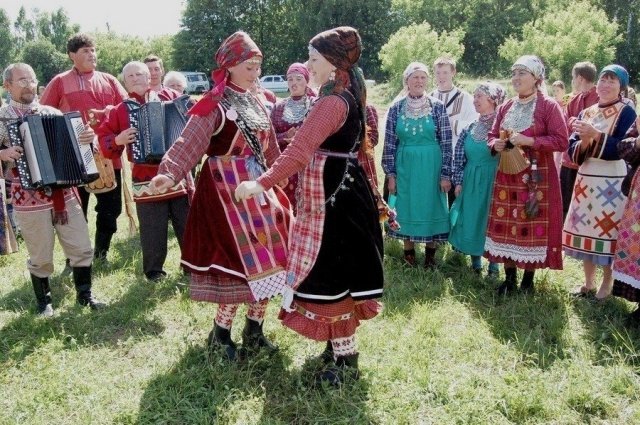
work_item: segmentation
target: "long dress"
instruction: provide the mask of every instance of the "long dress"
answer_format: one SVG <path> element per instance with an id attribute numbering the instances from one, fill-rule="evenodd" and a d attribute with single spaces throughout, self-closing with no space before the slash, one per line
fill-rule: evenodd
<path id="1" fill-rule="evenodd" d="M 450 229 L 448 209 L 447 194 L 441 191 L 440 186 L 441 179 L 451 180 L 451 131 L 448 118 L 443 104 L 435 98 L 429 98 L 430 112 L 425 116 L 413 118 L 406 113 L 406 98 L 399 101 L 391 107 L 388 115 L 383 158 L 383 168 L 386 174 L 396 174 L 396 204 L 397 220 L 401 227 L 400 231 L 389 230 L 388 235 L 394 238 L 416 242 L 446 241 Z"/>
<path id="2" fill-rule="evenodd" d="M 383 245 L 376 204 L 364 171 L 357 161 L 361 128 L 359 117 L 359 106 L 348 90 L 340 94 L 321 97 L 312 108 L 309 115 L 291 143 L 269 171 L 257 180 L 263 187 L 269 188 L 282 179 L 296 172 L 300 172 L 300 206 L 290 238 L 290 255 L 287 270 L 287 282 L 294 290 L 294 312 L 282 311 L 280 316 L 284 325 L 311 339 L 324 341 L 353 335 L 361 320 L 375 317 L 381 306 L 374 300 L 383 294 Z"/>
<path id="3" fill-rule="evenodd" d="M 484 252 L 488 217 L 494 180 L 498 162 L 498 157 L 493 155 L 487 145 L 487 140 L 476 140 L 473 136 L 474 123 L 467 129 L 462 131 L 461 136 L 456 147 L 456 151 L 464 150 L 463 161 L 454 161 L 454 185 L 462 185 L 462 194 L 455 199 L 450 213 L 452 226 L 449 238 L 449 243 L 460 252 L 474 256 L 481 256 Z M 459 182 L 455 172 L 464 169 L 462 178 Z"/>
<path id="4" fill-rule="evenodd" d="M 206 116 L 192 116 L 180 137 L 165 155 L 158 173 L 169 176 L 175 181 L 181 181 L 206 151 L 207 159 L 199 178 L 187 221 L 181 263 L 191 273 L 190 296 L 195 300 L 227 304 L 250 303 L 279 294 L 284 290 L 286 272 L 288 235 L 292 217 L 287 198 L 278 187 L 259 196 L 242 202 L 234 202 L 234 191 L 239 183 L 246 180 L 255 180 L 279 154 L 274 132 L 265 109 L 249 92 L 227 85 L 223 100 Z"/>
<path id="5" fill-rule="evenodd" d="M 606 266 L 611 265 L 615 253 L 618 228 L 626 201 L 626 197 L 621 190 L 622 181 L 627 174 L 627 166 L 618 154 L 617 143 L 622 140 L 633 125 L 636 115 L 633 108 L 616 99 L 613 104 L 603 105 L 594 105 L 581 112 L 578 119 L 588 122 L 604 134 L 601 140 L 591 142 L 587 147 L 582 147 L 583 142 L 577 133 L 572 134 L 569 141 L 569 154 L 573 162 L 580 165 L 574 187 L 569 211 L 565 220 L 563 231 L 563 246 L 566 254 L 577 259 L 590 261 L 595 264 Z"/>
<path id="6" fill-rule="evenodd" d="M 546 268 L 562 269 L 562 206 L 558 175 L 553 154 L 567 149 L 568 140 L 567 127 L 561 108 L 555 100 L 538 92 L 535 98 L 529 102 L 521 103 L 516 99 L 511 99 L 498 107 L 496 119 L 488 136 L 490 142 L 499 137 L 500 129 L 512 129 L 535 139 L 533 147 L 523 147 L 525 156 L 536 160 L 539 178 L 536 186 L 529 187 L 528 183 L 532 174 L 530 166 L 516 174 L 508 174 L 498 169 L 494 185 L 485 245 L 485 257 L 492 262 L 504 263 L 509 260 L 515 262 L 517 267 L 528 269 Z M 538 201 L 538 215 L 532 218 L 528 218 L 524 208 L 531 192 Z M 515 108 L 513 114 L 509 114 L 511 108 Z"/>

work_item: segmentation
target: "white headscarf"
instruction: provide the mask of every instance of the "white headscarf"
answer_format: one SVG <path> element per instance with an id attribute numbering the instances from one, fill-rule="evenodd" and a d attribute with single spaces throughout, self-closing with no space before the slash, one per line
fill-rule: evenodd
<path id="1" fill-rule="evenodd" d="M 517 59 L 515 63 L 512 65 L 511 70 L 519 68 L 523 68 L 532 74 L 536 79 L 540 81 L 540 83 L 537 88 L 544 93 L 546 93 L 546 86 L 544 82 L 545 78 L 545 67 L 541 59 L 534 55 L 524 55 Z"/>

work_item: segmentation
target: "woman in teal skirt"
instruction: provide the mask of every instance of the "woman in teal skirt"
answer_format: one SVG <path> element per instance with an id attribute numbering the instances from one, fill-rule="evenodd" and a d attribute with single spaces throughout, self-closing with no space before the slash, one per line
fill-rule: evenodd
<path id="1" fill-rule="evenodd" d="M 481 259 L 484 252 L 488 215 L 499 156 L 493 156 L 487 145 L 487 136 L 495 119 L 497 106 L 505 100 L 506 92 L 501 85 L 490 82 L 479 84 L 474 93 L 474 105 L 480 116 L 478 120 L 462 131 L 454 153 L 453 172 L 453 182 L 455 189 L 456 199 L 450 212 L 451 222 L 450 243 L 457 251 L 471 255 L 473 270 L 480 275 L 482 268 Z M 498 263 L 489 263 L 489 276 L 498 276 Z"/>
<path id="2" fill-rule="evenodd" d="M 438 242 L 447 240 L 449 229 L 449 220 L 447 194 L 451 186 L 452 162 L 452 133 L 445 105 L 437 99 L 427 95 L 428 67 L 422 63 L 412 62 L 402 75 L 406 94 L 391 106 L 387 117 L 382 165 L 388 181 L 389 193 L 396 196 L 397 222 L 401 225 L 398 231 L 390 230 L 387 235 L 404 241 L 404 261 L 411 266 L 415 265 L 415 243 L 426 243 L 424 268 L 432 268 L 435 264 L 434 257 Z"/>

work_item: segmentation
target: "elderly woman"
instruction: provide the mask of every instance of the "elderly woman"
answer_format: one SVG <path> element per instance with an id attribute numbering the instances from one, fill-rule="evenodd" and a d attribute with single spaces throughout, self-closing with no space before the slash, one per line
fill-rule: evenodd
<path id="1" fill-rule="evenodd" d="M 512 65 L 512 84 L 517 96 L 507 101 L 498 108 L 496 118 L 488 137 L 490 149 L 502 155 L 495 180 L 485 246 L 485 255 L 490 261 L 504 263 L 506 278 L 497 290 L 502 294 L 512 293 L 516 288 L 517 266 L 525 270 L 521 285 L 523 291 L 533 291 L 534 270 L 541 268 L 562 269 L 561 235 L 562 229 L 562 207 L 558 175 L 552 153 L 566 150 L 568 138 L 566 122 L 560 105 L 546 94 L 544 85 L 545 67 L 537 56 L 523 56 Z"/>
<path id="2" fill-rule="evenodd" d="M 212 75 L 216 85 L 189 111 L 192 115 L 181 136 L 165 155 L 158 172 L 152 183 L 158 192 L 174 185 L 184 177 L 206 152 L 208 157 L 198 180 L 184 235 L 182 264 L 191 275 L 190 295 L 192 299 L 217 303 L 218 308 L 208 342 L 211 349 L 219 349 L 227 359 L 237 359 L 237 346 L 231 338 L 231 329 L 239 304 L 249 304 L 245 326 L 242 333 L 243 347 L 251 351 L 262 347 L 272 352 L 276 348 L 263 333 L 262 327 L 268 299 L 284 291 L 288 236 L 291 215 L 286 197 L 279 189 L 266 191 L 261 196 L 238 203 L 233 201 L 233 192 L 240 181 L 255 179 L 272 164 L 279 153 L 274 131 L 265 108 L 248 90 L 260 73 L 262 54 L 258 47 L 245 32 L 236 32 L 223 41 L 215 56 L 218 68 Z"/>
<path id="3" fill-rule="evenodd" d="M 315 97 L 308 94 L 309 75 L 309 71 L 305 65 L 300 63 L 294 63 L 289 68 L 286 75 L 290 96 L 277 104 L 272 111 L 271 118 L 276 134 L 277 139 L 281 150 L 284 150 L 293 138 L 308 112 Z M 288 182 L 284 190 L 294 208 L 294 213 L 297 204 L 296 197 L 296 191 L 298 180 L 297 173 L 289 177 Z"/>
<path id="4" fill-rule="evenodd" d="M 463 253 L 471 255 L 473 270 L 479 275 L 482 270 L 481 258 L 484 251 L 488 216 L 494 180 L 498 163 L 498 159 L 487 146 L 487 138 L 496 116 L 496 108 L 505 101 L 506 92 L 501 85 L 490 82 L 479 84 L 473 95 L 476 112 L 480 115 L 479 119 L 461 132 L 455 151 L 453 167 L 453 181 L 456 197 L 450 213 L 452 226 L 449 241 L 453 248 Z M 497 263 L 489 263 L 489 275 L 497 276 L 498 268 Z"/>
<path id="5" fill-rule="evenodd" d="M 618 224 L 622 216 L 626 197 L 621 191 L 622 182 L 627 174 L 626 163 L 619 157 L 617 146 L 635 127 L 636 112 L 632 107 L 622 102 L 621 91 L 628 85 L 629 77 L 627 71 L 619 65 L 609 65 L 600 72 L 596 86 L 598 97 L 598 103 L 582 111 L 572 126 L 573 132 L 569 140 L 569 154 L 573 162 L 579 165 L 570 208 L 563 228 L 563 243 L 565 254 L 583 261 L 585 281 L 578 294 L 586 294 L 595 292 L 596 266 L 603 266 L 603 281 L 595 298 L 602 299 L 610 295 L 613 283 L 611 266 L 618 236 Z"/>
<path id="6" fill-rule="evenodd" d="M 176 91 L 181 94 L 185 93 L 188 83 L 185 75 L 177 71 L 171 71 L 166 73 L 163 80 L 163 86 L 168 87 Z"/>
<path id="7" fill-rule="evenodd" d="M 315 378 L 337 386 L 347 378 L 358 379 L 358 354 L 354 335 L 361 320 L 375 317 L 381 306 L 374 300 L 383 294 L 383 245 L 377 210 L 373 195 L 362 168 L 358 165 L 357 151 L 366 148 L 366 89 L 363 76 L 356 64 L 362 49 L 359 33 L 351 27 L 340 27 L 317 34 L 309 43 L 309 67 L 315 81 L 322 84 L 319 98 L 291 142 L 270 170 L 254 181 L 241 184 L 235 192 L 238 199 L 258 195 L 294 173 L 301 172 L 298 218 L 291 234 L 291 253 L 288 266 L 288 284 L 292 290 L 285 297 L 281 317 L 284 325 L 313 340 L 328 342 L 322 357 L 326 362 L 336 361 Z"/>
<path id="8" fill-rule="evenodd" d="M 430 270 L 435 264 L 435 253 L 438 241 L 446 241 L 449 231 L 449 222 L 447 194 L 451 186 L 452 144 L 452 134 L 449 120 L 444 104 L 438 100 L 426 94 L 429 74 L 427 66 L 416 61 L 407 67 L 403 74 L 403 81 L 406 94 L 391 106 L 387 118 L 382 161 L 383 170 L 387 177 L 389 193 L 396 195 L 397 220 L 401 227 L 400 231 L 389 230 L 388 235 L 404 241 L 404 262 L 411 267 L 416 265 L 415 242 L 426 243 L 424 267 Z"/>

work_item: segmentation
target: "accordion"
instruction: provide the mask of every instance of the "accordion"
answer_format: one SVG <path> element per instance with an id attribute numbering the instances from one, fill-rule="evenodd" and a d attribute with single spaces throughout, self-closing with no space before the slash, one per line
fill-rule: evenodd
<path id="1" fill-rule="evenodd" d="M 20 182 L 23 188 L 31 190 L 42 189 L 48 192 L 53 189 L 84 185 L 97 179 L 99 175 L 94 159 L 91 145 L 79 145 L 78 136 L 85 127 L 79 112 L 71 112 L 63 115 L 28 115 L 21 119 L 7 125 L 10 144 L 23 148 L 23 154 L 16 162 Z"/>
<path id="2" fill-rule="evenodd" d="M 130 128 L 137 128 L 136 140 L 130 144 L 133 163 L 150 164 L 159 163 L 166 152 L 181 134 L 186 124 L 189 95 L 183 95 L 171 101 L 150 101 L 142 105 L 133 100 L 124 100 L 128 110 Z"/>

